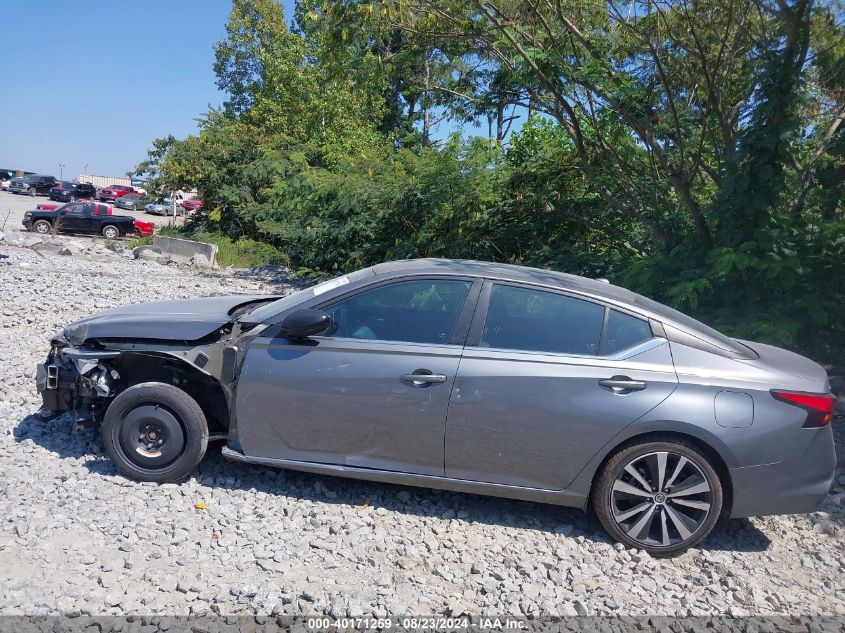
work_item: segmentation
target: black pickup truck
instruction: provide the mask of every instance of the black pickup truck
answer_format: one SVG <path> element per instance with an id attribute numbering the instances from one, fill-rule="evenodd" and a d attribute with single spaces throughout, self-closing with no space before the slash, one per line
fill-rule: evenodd
<path id="1" fill-rule="evenodd" d="M 48 195 L 51 189 L 59 183 L 53 176 L 35 175 L 22 177 L 13 179 L 9 186 L 9 192 L 13 193 L 33 196 L 38 195 Z"/>
<path id="2" fill-rule="evenodd" d="M 62 233 L 100 234 L 109 239 L 115 239 L 122 236 L 139 234 L 132 216 L 111 215 L 111 209 L 108 205 L 92 202 L 72 202 L 53 210 L 38 209 L 26 212 L 22 222 L 26 229 L 41 234 L 48 234 L 54 231 Z"/>

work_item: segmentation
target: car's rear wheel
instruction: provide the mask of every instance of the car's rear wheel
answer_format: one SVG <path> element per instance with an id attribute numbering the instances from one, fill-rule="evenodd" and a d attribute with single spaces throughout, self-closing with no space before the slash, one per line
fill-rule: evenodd
<path id="1" fill-rule="evenodd" d="M 143 383 L 126 389 L 115 398 L 106 411 L 102 428 L 102 435 L 105 451 L 122 475 L 138 481 L 172 482 L 180 480 L 190 474 L 203 458 L 208 444 L 208 427 L 204 413 L 196 401 L 184 391 L 164 383 Z"/>
<path id="2" fill-rule="evenodd" d="M 29 193 L 30 197 L 35 197 L 36 195 L 36 191 L 35 187 L 31 187 L 29 190 Z"/>
<path id="3" fill-rule="evenodd" d="M 33 225 L 33 231 L 42 235 L 45 235 L 50 233 L 52 229 L 52 225 L 48 221 L 44 220 L 37 220 Z"/>
<path id="4" fill-rule="evenodd" d="M 111 225 L 105 225 L 102 230 L 102 234 L 105 238 L 110 239 L 117 239 L 120 235 L 120 231 L 117 226 Z"/>
<path id="5" fill-rule="evenodd" d="M 655 556 L 671 556 L 682 552 L 698 543 L 708 535 L 718 519 L 722 509 L 723 493 L 719 477 L 707 456 L 697 447 L 690 443 L 672 438 L 666 441 L 649 441 L 628 446 L 620 450 L 607 461 L 594 484 L 592 502 L 596 514 L 605 529 L 614 539 L 627 546 L 645 550 Z"/>

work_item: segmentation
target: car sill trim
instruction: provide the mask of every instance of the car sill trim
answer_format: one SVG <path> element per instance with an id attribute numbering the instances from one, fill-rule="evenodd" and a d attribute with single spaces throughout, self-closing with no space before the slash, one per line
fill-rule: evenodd
<path id="1" fill-rule="evenodd" d="M 248 456 L 229 447 L 223 447 L 222 452 L 223 457 L 231 461 L 269 466 L 279 468 L 386 483 L 492 496 L 538 502 L 569 507 L 585 509 L 588 500 L 586 495 L 568 490 L 552 490 L 508 485 L 436 476 L 322 463 L 262 457 Z"/>

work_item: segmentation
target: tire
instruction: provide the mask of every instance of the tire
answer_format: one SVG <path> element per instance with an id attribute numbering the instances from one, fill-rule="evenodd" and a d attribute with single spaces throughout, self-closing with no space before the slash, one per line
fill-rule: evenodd
<path id="1" fill-rule="evenodd" d="M 105 225 L 102 229 L 101 233 L 105 238 L 110 239 L 115 239 L 121 236 L 120 230 L 117 226 L 113 225 Z"/>
<path id="2" fill-rule="evenodd" d="M 70 196 L 69 201 L 71 203 L 76 201 L 76 197 L 74 196 Z"/>
<path id="3" fill-rule="evenodd" d="M 723 492 L 720 479 L 708 457 L 694 444 L 675 438 L 657 439 L 623 447 L 606 462 L 594 482 L 592 496 L 592 505 L 601 524 L 612 538 L 628 547 L 646 550 L 654 557 L 665 557 L 680 554 L 701 541 L 711 532 L 721 513 L 723 502 Z M 657 490 L 660 481 L 661 463 L 663 467 L 663 490 Z"/>
<path id="4" fill-rule="evenodd" d="M 45 220 L 38 220 L 33 224 L 32 229 L 35 232 L 42 235 L 47 235 L 52 231 L 52 227 L 51 223 Z"/>
<path id="5" fill-rule="evenodd" d="M 34 187 L 32 187 L 29 189 L 29 193 L 30 197 L 35 197 L 36 195 L 36 191 Z"/>
<path id="6" fill-rule="evenodd" d="M 106 411 L 101 431 L 105 452 L 122 475 L 133 480 L 163 483 L 179 481 L 190 474 L 203 458 L 208 445 L 208 426 L 204 413 L 196 401 L 185 392 L 169 384 L 150 382 L 133 386 L 120 393 L 111 403 Z"/>

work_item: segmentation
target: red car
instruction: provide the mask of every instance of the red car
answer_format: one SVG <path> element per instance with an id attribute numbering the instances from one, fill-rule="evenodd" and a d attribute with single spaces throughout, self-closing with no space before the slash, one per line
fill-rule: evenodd
<path id="1" fill-rule="evenodd" d="M 155 227 L 154 222 L 147 222 L 135 219 L 135 226 L 140 236 L 145 237 L 153 235 Z M 102 204 L 96 204 L 93 211 L 94 215 L 113 215 L 113 209 L 110 205 Z M 55 210 L 65 205 L 61 204 L 42 203 L 35 206 L 38 210 L 49 211 Z"/>
<path id="2" fill-rule="evenodd" d="M 129 186 L 114 184 L 100 190 L 100 200 L 103 201 L 114 200 L 125 195 L 132 193 L 137 193 L 133 187 Z"/>
<path id="3" fill-rule="evenodd" d="M 195 196 L 183 201 L 180 205 L 188 212 L 194 212 L 205 206 L 204 203 L 197 197 Z"/>

